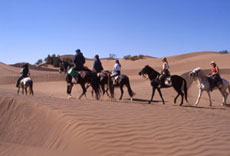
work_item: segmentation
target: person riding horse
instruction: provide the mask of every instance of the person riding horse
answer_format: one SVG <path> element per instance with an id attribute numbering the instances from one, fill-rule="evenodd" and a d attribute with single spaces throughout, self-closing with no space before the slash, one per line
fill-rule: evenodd
<path id="1" fill-rule="evenodd" d="M 74 52 L 76 52 L 76 54 L 73 59 L 74 67 L 73 69 L 76 71 L 76 75 L 72 76 L 75 78 L 76 82 L 78 82 L 79 76 L 78 72 L 82 71 L 83 69 L 83 67 L 85 63 L 85 58 L 82 53 L 80 49 L 78 49 Z"/>
<path id="2" fill-rule="evenodd" d="M 18 78 L 16 86 L 18 89 L 21 80 L 26 77 L 29 77 L 30 73 L 29 72 L 29 64 L 27 63 L 25 64 L 24 64 L 20 72 L 21 76 Z"/>
<path id="3" fill-rule="evenodd" d="M 215 61 L 211 61 L 210 65 L 212 66 L 212 70 L 210 74 L 211 82 L 210 91 L 211 91 L 217 86 L 220 84 L 222 84 L 222 80 L 219 73 L 219 69 L 218 66 L 217 66 Z"/>
<path id="4" fill-rule="evenodd" d="M 115 64 L 112 71 L 111 77 L 113 80 L 113 84 L 115 84 L 115 86 L 118 82 L 118 77 L 121 73 L 121 65 L 118 59 L 116 59 L 115 62 Z"/>
<path id="5" fill-rule="evenodd" d="M 99 58 L 99 55 L 95 55 L 95 57 L 93 58 L 95 58 L 93 66 L 93 71 L 97 72 L 95 73 L 100 73 L 103 69 L 103 67 Z"/>
<path id="6" fill-rule="evenodd" d="M 169 67 L 168 62 L 166 57 L 165 56 L 162 60 L 162 66 L 161 75 L 159 77 L 159 83 L 158 87 L 161 88 L 162 86 L 163 84 L 164 86 L 164 80 L 171 75 L 170 74 L 170 73 L 168 69 L 169 69 Z"/>

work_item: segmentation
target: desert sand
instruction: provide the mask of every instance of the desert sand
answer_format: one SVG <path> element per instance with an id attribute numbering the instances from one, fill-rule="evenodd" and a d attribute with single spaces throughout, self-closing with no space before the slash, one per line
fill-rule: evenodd
<path id="1" fill-rule="evenodd" d="M 136 94 L 133 102 L 130 102 L 126 88 L 122 101 L 112 101 L 106 96 L 102 99 L 97 101 L 92 97 L 89 89 L 86 97 L 78 100 L 81 90 L 79 85 L 74 86 L 72 94 L 74 98 L 67 100 L 65 76 L 54 71 L 45 71 L 31 70 L 31 76 L 34 81 L 34 96 L 17 95 L 15 84 L 20 68 L 10 66 L 0 62 L 0 156 L 7 156 L 73 156 L 151 156 L 155 155 L 160 156 L 183 156 L 187 155 L 202 156 L 230 156 L 230 96 L 228 97 L 227 106 L 221 106 L 222 101 L 222 97 L 218 90 L 214 90 L 211 94 L 213 103 L 213 107 L 209 107 L 208 95 L 204 93 L 198 106 L 193 106 L 197 97 L 198 92 L 197 83 L 192 80 L 188 76 L 188 72 L 197 67 L 208 70 L 210 69 L 209 63 L 214 59 L 221 70 L 221 76 L 230 82 L 230 55 L 213 52 L 195 52 L 186 54 L 168 57 L 171 74 L 182 75 L 187 81 L 189 87 L 188 94 L 188 103 L 185 102 L 183 106 L 179 106 L 180 97 L 175 105 L 172 101 L 176 95 L 176 91 L 172 88 L 161 90 L 167 104 L 163 105 L 157 92 L 151 105 L 147 103 L 151 96 L 151 88 L 149 80 L 138 75 L 138 73 L 145 65 L 149 65 L 160 72 L 161 65 L 161 58 L 151 58 L 147 57 L 143 59 L 135 61 L 125 60 L 121 59 L 122 69 L 122 73 L 130 76 L 131 87 Z M 114 60 L 107 60 L 103 59 L 102 64 L 106 70 L 111 70 L 114 64 Z M 93 61 L 88 59 L 85 66 L 92 67 Z M 115 90 L 117 100 L 120 94 L 119 89 Z"/>

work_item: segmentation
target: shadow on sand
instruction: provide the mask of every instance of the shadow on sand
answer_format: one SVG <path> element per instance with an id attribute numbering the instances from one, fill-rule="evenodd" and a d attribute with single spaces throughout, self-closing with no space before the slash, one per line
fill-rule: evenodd
<path id="1" fill-rule="evenodd" d="M 213 107 L 215 106 L 209 107 L 195 106 L 191 105 L 187 105 L 183 106 L 182 104 L 182 107 L 194 108 L 198 109 L 202 109 L 215 110 L 228 110 L 227 107 L 230 107 L 230 105 L 228 104 L 222 107 Z"/>

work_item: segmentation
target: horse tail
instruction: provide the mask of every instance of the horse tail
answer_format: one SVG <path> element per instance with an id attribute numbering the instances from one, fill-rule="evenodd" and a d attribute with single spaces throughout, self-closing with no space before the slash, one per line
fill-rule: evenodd
<path id="1" fill-rule="evenodd" d="M 184 89 L 185 99 L 188 103 L 187 96 L 187 92 L 188 88 L 187 87 L 187 83 L 185 79 L 183 79 L 184 83 Z"/>
<path id="2" fill-rule="evenodd" d="M 130 83 L 128 76 L 127 78 L 127 82 L 126 85 L 128 89 L 128 94 L 129 92 L 130 97 L 132 97 L 136 94 L 132 91 Z"/>
<path id="3" fill-rule="evenodd" d="M 114 97 L 114 88 L 112 83 L 112 79 L 110 73 L 107 73 L 108 77 L 108 87 L 112 100 Z"/>
<path id="4" fill-rule="evenodd" d="M 34 95 L 33 86 L 33 82 L 32 79 L 29 86 L 30 92 L 33 96 Z"/>

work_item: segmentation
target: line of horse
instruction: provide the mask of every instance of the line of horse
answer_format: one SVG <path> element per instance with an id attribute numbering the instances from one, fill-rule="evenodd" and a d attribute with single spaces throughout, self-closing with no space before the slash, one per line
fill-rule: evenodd
<path id="1" fill-rule="evenodd" d="M 67 72 L 73 65 L 66 62 L 61 62 L 59 71 L 60 73 L 64 72 L 66 74 L 67 90 L 67 94 L 69 99 L 73 96 L 71 95 L 72 91 L 72 87 L 76 84 L 81 84 L 80 85 L 82 89 L 82 93 L 79 97 L 81 100 L 82 96 L 86 96 L 87 89 L 90 87 L 92 88 L 92 96 L 94 93 L 97 100 L 102 99 L 105 94 L 111 98 L 111 100 L 115 99 L 114 96 L 114 89 L 119 86 L 121 93 L 119 99 L 121 101 L 124 93 L 123 87 L 126 86 L 131 100 L 132 101 L 135 94 L 131 88 L 130 81 L 128 76 L 123 74 L 119 75 L 118 81 L 117 85 L 114 85 L 112 80 L 110 71 L 102 71 L 101 73 L 97 73 L 87 68 L 84 69 L 80 75 L 85 75 L 78 79 L 78 82 L 76 83 L 73 81 L 73 77 Z M 162 94 L 161 89 L 164 88 L 168 88 L 173 87 L 177 94 L 174 99 L 174 103 L 176 103 L 179 96 L 181 96 L 180 106 L 182 106 L 184 102 L 184 98 L 188 103 L 188 89 L 186 80 L 182 77 L 177 75 L 171 75 L 170 77 L 171 81 L 171 85 L 163 83 L 159 88 L 159 79 L 160 73 L 158 72 L 148 65 L 146 65 L 138 74 L 150 80 L 150 83 L 152 87 L 152 94 L 150 100 L 148 101 L 149 105 L 153 100 L 156 90 L 157 90 L 161 98 L 163 104 L 166 104 Z M 204 72 L 201 68 L 197 68 L 189 73 L 189 76 L 198 81 L 199 93 L 195 105 L 197 106 L 200 100 L 203 91 L 206 91 L 209 97 L 210 105 L 212 107 L 212 103 L 210 93 L 210 79 Z M 223 97 L 222 105 L 226 105 L 226 100 L 230 92 L 230 85 L 227 80 L 222 78 L 223 84 L 221 84 L 214 89 L 218 89 Z M 26 82 L 22 80 L 19 86 L 25 88 L 31 86 L 29 85 L 25 86 Z M 31 91 L 33 95 L 33 90 Z M 18 92 L 19 94 L 19 89 Z M 102 97 L 101 95 L 102 92 Z"/>

